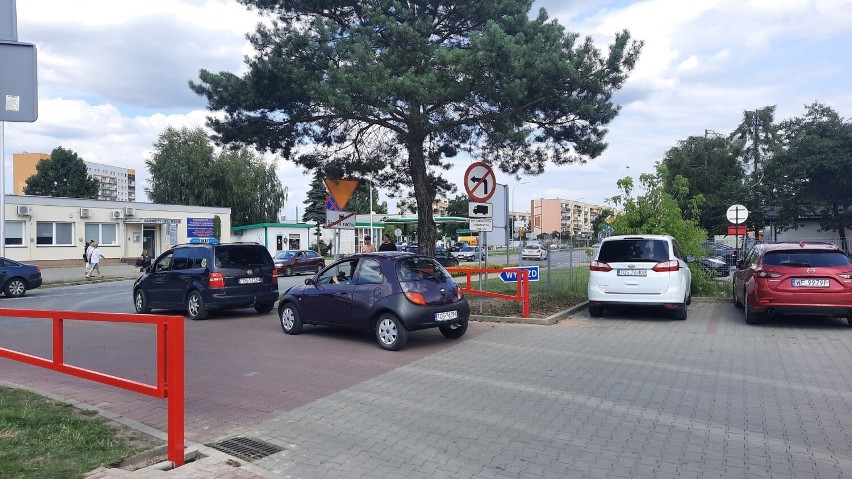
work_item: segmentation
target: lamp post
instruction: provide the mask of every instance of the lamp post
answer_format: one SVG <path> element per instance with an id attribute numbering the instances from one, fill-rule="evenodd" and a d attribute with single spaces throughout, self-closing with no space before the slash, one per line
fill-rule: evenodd
<path id="1" fill-rule="evenodd" d="M 514 198 L 514 193 L 517 186 L 524 184 L 529 184 L 529 181 L 523 181 L 515 184 L 512 189 L 511 198 L 511 207 L 512 211 L 509 212 L 510 220 L 511 224 L 510 226 L 512 234 L 512 237 L 514 237 L 514 218 L 513 213 L 515 209 Z M 518 262 L 520 266 L 521 260 L 521 255 L 520 244 L 518 244 Z M 507 266 L 509 261 L 508 255 L 509 255 L 508 251 L 509 249 L 507 246 Z"/>

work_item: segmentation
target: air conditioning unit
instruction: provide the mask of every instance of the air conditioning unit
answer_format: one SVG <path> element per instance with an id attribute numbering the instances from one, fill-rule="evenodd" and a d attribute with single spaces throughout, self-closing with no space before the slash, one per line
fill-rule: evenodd
<path id="1" fill-rule="evenodd" d="M 81 208 L 80 211 L 80 217 L 83 218 L 89 218 L 91 215 L 91 210 L 88 208 Z"/>
<path id="2" fill-rule="evenodd" d="M 20 216 L 31 216 L 32 214 L 32 207 L 30 206 L 19 205 L 18 207 L 17 205 L 17 214 Z"/>
<path id="3" fill-rule="evenodd" d="M 111 213 L 111 217 L 114 219 L 121 219 L 122 217 L 122 210 L 113 210 Z"/>
<path id="4" fill-rule="evenodd" d="M 125 207 L 124 210 L 124 215 L 127 216 L 134 216 L 135 212 L 135 209 L 130 207 Z"/>

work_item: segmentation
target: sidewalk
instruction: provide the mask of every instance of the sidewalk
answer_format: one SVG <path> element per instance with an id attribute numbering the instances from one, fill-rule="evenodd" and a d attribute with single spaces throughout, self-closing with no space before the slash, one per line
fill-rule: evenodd
<path id="1" fill-rule="evenodd" d="M 41 266 L 42 279 L 46 283 L 68 282 L 85 281 L 85 266 L 81 259 L 76 265 L 56 266 Z M 104 278 L 115 279 L 135 279 L 140 274 L 139 268 L 133 265 L 116 263 L 112 264 L 101 265 L 100 269 Z"/>

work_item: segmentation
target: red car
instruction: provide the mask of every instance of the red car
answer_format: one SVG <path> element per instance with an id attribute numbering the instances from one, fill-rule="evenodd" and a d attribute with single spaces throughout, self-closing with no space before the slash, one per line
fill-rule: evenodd
<path id="1" fill-rule="evenodd" d="M 847 255 L 837 246 L 827 243 L 792 243 L 758 244 L 738 264 L 733 276 L 732 296 L 735 307 L 744 308 L 746 323 L 753 324 L 768 315 L 781 314 L 794 314 L 844 316 L 852 327 L 852 263 Z"/>
<path id="2" fill-rule="evenodd" d="M 325 266 L 324 261 L 324 257 L 315 251 L 309 250 L 289 250 L 279 252 L 272 258 L 278 271 L 280 276 L 289 276 L 300 273 L 308 273 L 313 274 L 320 271 Z"/>

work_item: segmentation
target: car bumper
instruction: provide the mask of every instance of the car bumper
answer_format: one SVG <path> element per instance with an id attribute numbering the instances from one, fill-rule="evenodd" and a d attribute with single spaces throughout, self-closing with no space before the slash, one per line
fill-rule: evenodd
<path id="1" fill-rule="evenodd" d="M 247 294 L 229 294 L 220 290 L 215 292 L 209 292 L 204 299 L 206 308 L 210 310 L 215 309 L 247 308 L 262 305 L 272 304 L 278 300 L 279 293 L 275 291 Z"/>
<path id="2" fill-rule="evenodd" d="M 422 306 L 416 305 L 405 300 L 405 302 L 400 301 L 396 308 L 400 318 L 406 328 L 411 331 L 444 326 L 469 320 L 470 310 L 467 300 L 460 301 L 448 304 L 435 306 Z M 436 321 L 436 313 L 448 311 L 458 311 L 458 317 L 450 320 L 442 321 Z"/>
<path id="3" fill-rule="evenodd" d="M 828 295 L 789 294 L 773 292 L 769 295 L 756 295 L 754 301 L 749 301 L 750 309 L 756 313 L 781 314 L 823 315 L 838 316 L 846 316 L 852 314 L 852 299 L 849 295 L 840 293 Z M 836 298 L 830 296 L 837 296 Z"/>
<path id="4" fill-rule="evenodd" d="M 671 307 L 671 305 L 678 305 L 683 303 L 685 296 L 684 292 L 681 288 L 672 289 L 662 294 L 624 294 L 604 293 L 595 288 L 589 288 L 588 293 L 589 304 L 595 306 L 633 306 L 652 307 L 656 306 Z"/>
<path id="5" fill-rule="evenodd" d="M 43 279 L 40 277 L 36 278 L 32 278 L 28 280 L 28 289 L 34 289 L 40 287 L 43 283 Z"/>

